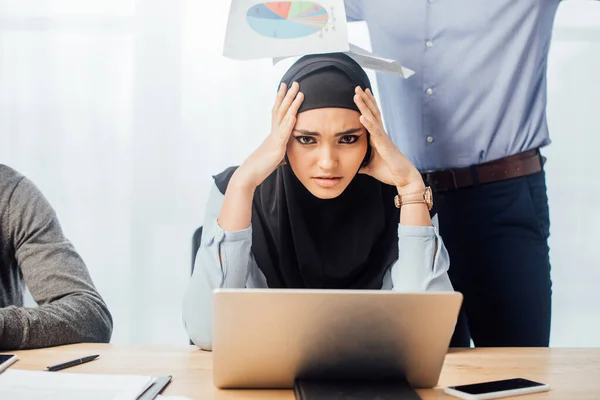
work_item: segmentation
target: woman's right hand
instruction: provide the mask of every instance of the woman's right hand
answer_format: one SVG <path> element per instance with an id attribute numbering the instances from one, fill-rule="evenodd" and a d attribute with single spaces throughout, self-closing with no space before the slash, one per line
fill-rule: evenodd
<path id="1" fill-rule="evenodd" d="M 236 180 L 238 184 L 248 185 L 254 189 L 263 182 L 277 167 L 283 163 L 288 142 L 296 122 L 296 116 L 299 108 L 303 100 L 303 95 L 299 90 L 299 84 L 295 81 L 288 90 L 287 85 L 282 83 L 277 94 L 272 110 L 271 132 L 268 136 L 261 144 L 246 160 L 236 171 L 232 179 Z"/>

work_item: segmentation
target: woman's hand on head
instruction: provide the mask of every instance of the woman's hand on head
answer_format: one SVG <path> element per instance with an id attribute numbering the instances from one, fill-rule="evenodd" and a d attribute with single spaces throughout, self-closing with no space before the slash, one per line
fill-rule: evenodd
<path id="1" fill-rule="evenodd" d="M 360 169 L 360 173 L 367 174 L 384 183 L 398 187 L 399 192 L 407 193 L 417 191 L 424 187 L 423 181 L 419 172 L 410 161 L 396 146 L 387 134 L 384 127 L 380 111 L 375 98 L 369 89 L 363 90 L 358 86 L 356 86 L 354 100 L 361 113 L 360 121 L 370 134 L 370 141 L 372 148 L 372 155 L 371 159 L 367 165 Z"/>
<path id="2" fill-rule="evenodd" d="M 288 142 L 296 122 L 296 116 L 299 108 L 304 98 L 302 93 L 299 90 L 299 84 L 295 81 L 288 90 L 287 85 L 282 83 L 277 94 L 275 102 L 272 109 L 271 122 L 271 131 L 267 138 L 260 145 L 236 171 L 234 175 L 237 182 L 255 188 L 267 178 L 277 167 L 283 163 Z"/>

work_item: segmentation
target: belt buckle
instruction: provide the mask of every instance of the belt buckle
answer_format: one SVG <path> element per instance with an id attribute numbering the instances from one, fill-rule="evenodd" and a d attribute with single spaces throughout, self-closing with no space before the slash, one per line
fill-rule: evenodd
<path id="1" fill-rule="evenodd" d="M 452 180 L 452 182 L 454 189 L 459 189 L 459 186 L 457 182 L 455 170 L 454 169 L 450 169 L 449 172 L 451 176 Z"/>
<path id="2" fill-rule="evenodd" d="M 432 173 L 435 171 L 431 170 L 429 170 L 421 173 L 421 175 L 426 186 L 433 187 L 432 182 Z"/>
<path id="3" fill-rule="evenodd" d="M 456 175 L 454 170 L 450 169 L 451 170 L 430 170 L 422 172 L 421 174 L 424 181 L 425 185 L 431 187 L 434 191 L 445 190 L 450 189 L 446 187 L 444 188 L 438 187 L 438 183 L 443 184 L 442 182 L 436 182 L 433 174 L 444 175 L 449 172 L 451 178 L 451 182 L 453 186 L 453 189 L 458 189 L 459 187 L 457 180 Z"/>

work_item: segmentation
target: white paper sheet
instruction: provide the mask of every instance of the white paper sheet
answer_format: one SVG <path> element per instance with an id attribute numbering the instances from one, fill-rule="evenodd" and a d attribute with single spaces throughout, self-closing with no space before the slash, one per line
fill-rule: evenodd
<path id="1" fill-rule="evenodd" d="M 292 56 L 333 52 L 344 52 L 349 50 L 347 24 L 343 0 L 298 0 L 286 1 L 232 0 L 230 8 L 223 53 L 225 57 L 242 60 Z"/>
<path id="2" fill-rule="evenodd" d="M 0 374 L 0 399 L 21 400 L 111 400 L 134 400 L 153 383 L 154 378 L 149 376 L 123 375 L 104 375 L 80 374 L 57 372 L 26 371 L 11 369 Z"/>
<path id="3" fill-rule="evenodd" d="M 349 51 L 344 52 L 355 60 L 360 65 L 364 68 L 395 74 L 403 78 L 407 78 L 414 74 L 414 71 L 401 65 L 398 61 L 375 56 L 370 52 L 355 45 L 349 43 Z M 273 65 L 274 65 L 281 61 L 291 57 L 273 57 Z"/>
<path id="4" fill-rule="evenodd" d="M 399 61 L 375 56 L 370 52 L 355 45 L 349 44 L 350 50 L 346 53 L 364 68 L 395 74 L 404 78 L 408 78 L 415 73 L 414 71 L 402 66 Z"/>

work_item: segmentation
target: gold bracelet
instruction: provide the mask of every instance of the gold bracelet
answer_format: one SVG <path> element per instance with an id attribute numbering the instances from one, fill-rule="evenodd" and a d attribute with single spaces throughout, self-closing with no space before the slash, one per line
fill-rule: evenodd
<path id="1" fill-rule="evenodd" d="M 424 203 L 431 211 L 433 204 L 432 192 L 430 187 L 426 187 L 424 192 L 418 192 L 409 194 L 401 195 L 399 194 L 394 197 L 394 203 L 397 208 L 401 208 L 401 206 L 405 204 L 409 204 Z M 419 196 L 415 200 L 414 196 Z M 405 202 L 404 200 L 405 198 L 408 198 Z M 411 196 L 414 198 L 410 198 Z"/>
<path id="2" fill-rule="evenodd" d="M 425 200 L 413 200 L 415 201 L 411 201 L 403 202 L 401 206 L 409 204 L 426 204 Z"/>

